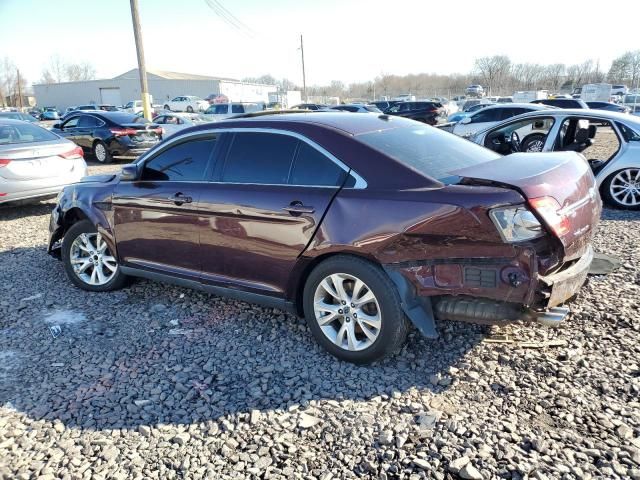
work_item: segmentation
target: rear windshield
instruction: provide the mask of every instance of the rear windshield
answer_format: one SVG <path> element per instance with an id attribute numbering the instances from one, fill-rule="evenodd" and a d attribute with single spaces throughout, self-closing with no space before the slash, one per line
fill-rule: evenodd
<path id="1" fill-rule="evenodd" d="M 354 137 L 359 141 L 389 156 L 423 174 L 447 183 L 452 176 L 450 172 L 459 169 L 480 164 L 497 159 L 501 155 L 455 135 L 424 125 L 406 126 L 361 134 Z"/>
<path id="2" fill-rule="evenodd" d="M 122 112 L 114 112 L 103 116 L 108 119 L 117 124 L 138 123 L 151 123 L 143 117 L 139 117 L 133 114 Z"/>
<path id="3" fill-rule="evenodd" d="M 14 124 L 0 124 L 0 145 L 15 144 L 56 140 L 58 136 L 43 128 L 28 123 L 20 124 L 16 123 Z"/>

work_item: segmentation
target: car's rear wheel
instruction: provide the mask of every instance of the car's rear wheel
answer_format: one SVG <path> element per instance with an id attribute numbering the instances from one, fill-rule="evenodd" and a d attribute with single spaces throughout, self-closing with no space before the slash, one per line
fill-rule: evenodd
<path id="1" fill-rule="evenodd" d="M 360 364 L 372 362 L 396 351 L 401 347 L 406 337 L 408 326 L 396 288 L 384 271 L 377 266 L 361 258 L 340 255 L 321 262 L 310 274 L 305 285 L 303 296 L 304 311 L 307 322 L 317 342 L 333 355 L 343 360 Z"/>
<path id="2" fill-rule="evenodd" d="M 85 290 L 98 292 L 115 290 L 124 286 L 127 280 L 126 275 L 122 273 L 117 260 L 111 253 L 107 244 L 91 222 L 87 220 L 83 220 L 74 224 L 65 234 L 62 245 L 62 258 L 67 276 L 78 287 Z"/>
<path id="3" fill-rule="evenodd" d="M 172 110 L 170 109 L 168 104 L 165 104 L 164 107 L 165 110 L 170 111 Z"/>
<path id="4" fill-rule="evenodd" d="M 617 208 L 628 210 L 640 210 L 640 168 L 627 168 L 615 172 L 608 177 L 602 184 L 601 191 L 604 198 L 607 203 Z"/>
<path id="5" fill-rule="evenodd" d="M 93 146 L 93 154 L 96 159 L 101 163 L 107 164 L 112 162 L 112 156 L 109 151 L 105 143 L 101 141 L 96 141 Z"/>
<path id="6" fill-rule="evenodd" d="M 194 110 L 193 109 L 191 106 L 187 106 L 186 111 L 189 113 L 193 113 Z"/>

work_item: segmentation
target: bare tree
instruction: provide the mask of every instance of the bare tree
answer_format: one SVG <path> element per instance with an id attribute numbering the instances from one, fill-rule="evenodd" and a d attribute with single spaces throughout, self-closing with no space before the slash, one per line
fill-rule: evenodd
<path id="1" fill-rule="evenodd" d="M 511 64 L 509 57 L 502 55 L 497 55 L 490 57 L 482 57 L 475 60 L 475 70 L 482 80 L 488 87 L 490 95 L 496 85 L 497 86 L 502 83 L 507 76 L 508 76 Z"/>
<path id="2" fill-rule="evenodd" d="M 631 87 L 637 87 L 640 81 L 640 50 L 630 51 L 618 57 L 613 61 L 607 76 L 610 81 L 617 83 L 629 83 Z"/>
<path id="3" fill-rule="evenodd" d="M 96 78 L 96 72 L 94 67 L 91 63 L 87 62 L 74 63 L 65 61 L 58 55 L 54 55 L 51 59 L 46 67 L 42 71 L 40 83 L 50 84 L 71 81 L 78 81 L 91 80 Z"/>

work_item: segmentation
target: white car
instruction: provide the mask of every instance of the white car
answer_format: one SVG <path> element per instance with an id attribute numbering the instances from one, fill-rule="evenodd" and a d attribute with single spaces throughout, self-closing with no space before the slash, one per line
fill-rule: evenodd
<path id="1" fill-rule="evenodd" d="M 143 111 L 142 101 L 138 100 L 134 101 L 130 101 L 124 106 L 124 110 L 129 113 L 136 114 Z"/>
<path id="2" fill-rule="evenodd" d="M 164 104 L 164 109 L 174 111 L 183 111 L 191 113 L 198 112 L 204 112 L 209 106 L 208 102 L 196 96 L 178 96 Z"/>
<path id="3" fill-rule="evenodd" d="M 604 201 L 613 207 L 630 210 L 640 210 L 640 119 L 634 116 L 622 113 L 591 109 L 552 109 L 544 111 L 529 112 L 476 133 L 470 140 L 503 155 L 521 152 L 541 152 L 540 162 L 545 162 L 545 152 L 570 151 L 579 153 L 591 167 L 601 194 Z"/>
<path id="4" fill-rule="evenodd" d="M 264 104 L 260 103 L 242 102 L 232 102 L 230 103 L 224 103 L 212 104 L 204 111 L 204 115 L 210 119 L 210 121 L 215 121 L 241 114 L 253 113 L 265 110 Z"/>
<path id="5" fill-rule="evenodd" d="M 545 105 L 512 103 L 510 104 L 496 104 L 477 111 L 461 119 L 453 128 L 452 133 L 466 138 L 473 135 L 477 132 L 490 127 L 502 121 L 518 115 L 532 111 L 550 109 Z"/>
<path id="6" fill-rule="evenodd" d="M 167 113 L 159 115 L 153 119 L 153 123 L 160 125 L 163 131 L 163 139 L 185 128 L 203 123 L 212 122 L 213 120 L 202 114 L 186 114 Z"/>

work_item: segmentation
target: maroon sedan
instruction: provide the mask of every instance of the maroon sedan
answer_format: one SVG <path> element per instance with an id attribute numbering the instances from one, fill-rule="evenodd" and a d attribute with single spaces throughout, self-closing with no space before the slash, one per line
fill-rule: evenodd
<path id="1" fill-rule="evenodd" d="M 411 322 L 427 337 L 437 337 L 435 319 L 496 323 L 530 320 L 556 325 L 569 311 L 559 306 L 576 294 L 584 282 L 593 255 L 590 243 L 602 208 L 594 178 L 585 159 L 576 153 L 526 154 L 505 157 L 453 135 L 407 119 L 377 114 L 347 115 L 325 111 L 248 116 L 186 129 L 149 151 L 134 164 L 124 166 L 122 174 L 90 177 L 63 190 L 51 217 L 49 251 L 62 258 L 69 280 L 88 291 L 107 291 L 123 287 L 129 277 L 146 277 L 284 309 L 305 317 L 317 341 L 338 358 L 361 363 L 373 361 L 401 347 Z"/>

